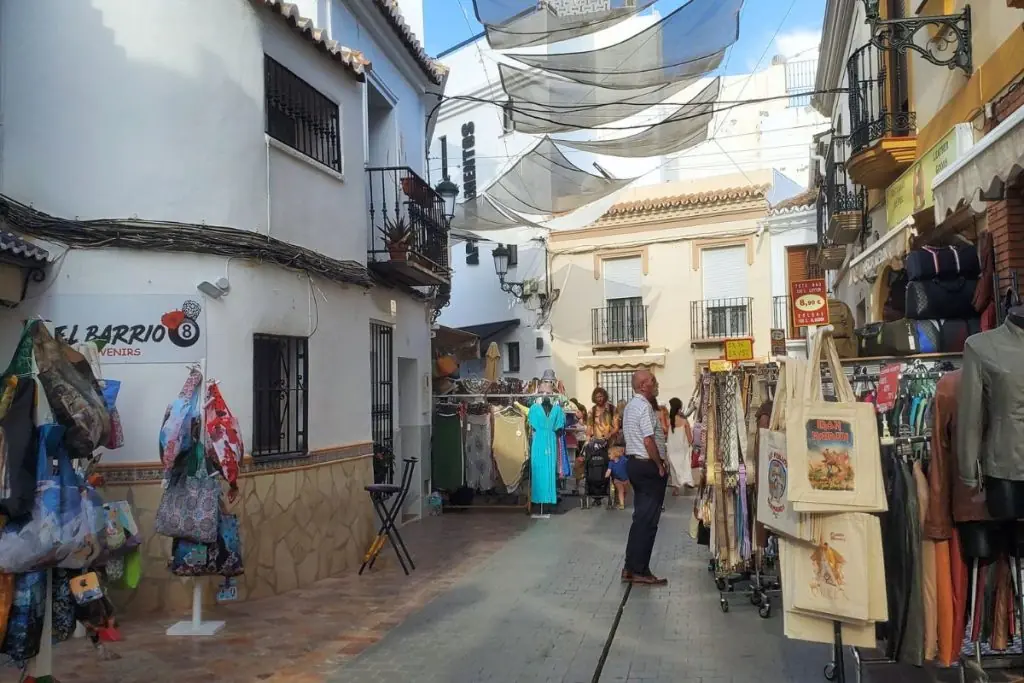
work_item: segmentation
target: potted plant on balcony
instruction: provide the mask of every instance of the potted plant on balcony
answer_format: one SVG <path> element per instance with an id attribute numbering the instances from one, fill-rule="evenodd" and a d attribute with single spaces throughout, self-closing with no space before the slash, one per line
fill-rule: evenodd
<path id="1" fill-rule="evenodd" d="M 405 217 L 400 216 L 395 219 L 385 218 L 385 239 L 390 256 L 392 261 L 404 261 L 408 260 L 412 232 Z"/>

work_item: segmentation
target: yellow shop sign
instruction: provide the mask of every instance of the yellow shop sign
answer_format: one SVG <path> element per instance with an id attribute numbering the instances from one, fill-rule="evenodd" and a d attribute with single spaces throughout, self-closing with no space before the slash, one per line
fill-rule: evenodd
<path id="1" fill-rule="evenodd" d="M 934 205 L 932 183 L 936 175 L 963 155 L 973 144 L 973 131 L 970 123 L 962 123 L 955 126 L 938 142 L 920 157 L 894 182 L 886 190 L 887 227 L 892 230 L 913 215 Z"/>

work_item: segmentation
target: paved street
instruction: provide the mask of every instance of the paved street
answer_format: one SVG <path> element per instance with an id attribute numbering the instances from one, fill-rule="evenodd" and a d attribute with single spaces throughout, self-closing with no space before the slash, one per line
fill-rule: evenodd
<path id="1" fill-rule="evenodd" d="M 734 597 L 729 614 L 720 611 L 717 592 L 707 569 L 707 553 L 684 532 L 692 498 L 669 498 L 652 566 L 671 581 L 667 588 L 624 587 L 619 580 L 622 550 L 630 519 L 629 511 L 579 510 L 536 522 L 520 514 L 466 513 L 426 519 L 404 530 L 419 569 L 405 578 L 387 548 L 379 567 L 363 577 L 350 573 L 283 596 L 215 608 L 208 617 L 227 620 L 227 628 L 214 639 L 171 639 L 163 634 L 170 620 L 124 621 L 125 640 L 110 647 L 121 659 L 101 663 L 83 640 L 59 645 L 55 672 L 63 682 L 174 683 L 215 680 L 219 683 L 266 681 L 285 683 L 590 683 L 682 681 L 700 683 L 822 683 L 829 647 L 788 641 L 781 636 L 781 613 L 765 621 L 741 594 Z M 866 683 L 915 683 L 933 680 L 921 671 L 889 668 L 865 676 Z M 0 671 L 0 683 L 18 680 L 14 671 Z"/>

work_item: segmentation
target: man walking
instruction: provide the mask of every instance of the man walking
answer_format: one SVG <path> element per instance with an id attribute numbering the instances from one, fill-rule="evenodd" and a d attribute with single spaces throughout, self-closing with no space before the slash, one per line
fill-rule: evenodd
<path id="1" fill-rule="evenodd" d="M 666 435 L 655 410 L 658 387 L 657 379 L 647 370 L 637 370 L 631 378 L 634 395 L 625 408 L 622 420 L 622 427 L 626 448 L 628 476 L 634 492 L 634 513 L 626 548 L 622 580 L 643 585 L 666 585 L 668 580 L 654 576 L 649 566 L 667 488 L 667 450 Z"/>

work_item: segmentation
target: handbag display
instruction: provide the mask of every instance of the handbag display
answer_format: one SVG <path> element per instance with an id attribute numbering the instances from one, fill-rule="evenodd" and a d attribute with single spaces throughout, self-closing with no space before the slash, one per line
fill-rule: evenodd
<path id="1" fill-rule="evenodd" d="M 73 458 L 91 458 L 96 448 L 108 442 L 110 431 L 110 418 L 96 381 L 84 357 L 61 340 L 53 338 L 43 321 L 36 320 L 29 323 L 33 341 L 34 357 L 38 370 L 38 376 L 56 421 L 66 429 L 64 441 L 68 454 Z"/>
<path id="2" fill-rule="evenodd" d="M 217 542 L 209 544 L 197 543 L 182 539 L 175 539 L 172 549 L 172 556 L 169 564 L 171 572 L 176 576 L 187 577 L 214 575 L 233 577 L 244 574 L 238 518 L 234 515 L 225 514 L 220 517 Z"/>
<path id="3" fill-rule="evenodd" d="M 940 351 L 941 343 L 939 321 L 935 320 L 914 320 L 913 325 L 918 353 L 935 353 Z"/>
<path id="4" fill-rule="evenodd" d="M 756 518 L 763 525 L 783 535 L 795 538 L 804 538 L 803 516 L 792 509 L 788 498 L 788 460 L 786 454 L 786 434 L 780 429 L 784 425 L 785 405 L 793 398 L 806 370 L 806 362 L 798 359 L 787 358 L 782 361 L 768 428 L 759 430 L 758 477 Z"/>
<path id="5" fill-rule="evenodd" d="M 934 280 L 913 281 L 908 283 L 906 295 L 906 317 L 912 319 L 970 318 L 976 314 L 973 303 L 977 280 L 958 278 L 950 280 Z"/>
<path id="6" fill-rule="evenodd" d="M 905 267 L 909 281 L 921 281 L 935 279 L 953 279 L 957 278 L 978 279 L 982 270 L 982 266 L 978 251 L 974 245 L 955 245 L 942 247 L 927 247 L 910 251 L 905 258 Z"/>
<path id="7" fill-rule="evenodd" d="M 889 271 L 888 276 L 888 294 L 883 305 L 883 322 L 889 322 L 901 319 L 906 317 L 906 289 L 908 281 L 905 269 L 897 271 Z"/>
<path id="8" fill-rule="evenodd" d="M 214 543 L 217 538 L 217 528 L 221 490 L 219 482 L 204 471 L 202 476 L 193 476 L 183 475 L 171 481 L 164 491 L 156 514 L 155 525 L 156 533 L 174 538 L 190 540 L 199 543 Z"/>
<path id="9" fill-rule="evenodd" d="M 0 648 L 0 652 L 10 657 L 17 662 L 24 662 L 39 654 L 45 617 L 47 578 L 47 571 L 35 571 L 19 574 L 15 578 L 14 594 L 7 626 L 7 633 Z"/>
<path id="10" fill-rule="evenodd" d="M 975 317 L 967 319 L 948 319 L 940 321 L 940 351 L 947 353 L 962 353 L 968 337 L 981 332 L 981 318 Z"/>
<path id="11" fill-rule="evenodd" d="M 912 321 L 905 319 L 882 323 L 872 323 L 856 330 L 858 345 L 858 356 L 862 358 L 882 356 L 903 356 L 918 353 L 917 334 Z"/>
<path id="12" fill-rule="evenodd" d="M 0 573 L 0 643 L 2 643 L 6 635 L 13 602 L 15 587 L 15 575 L 8 573 Z"/>
<path id="13" fill-rule="evenodd" d="M 830 335 L 826 332 L 816 337 L 799 393 L 787 403 L 785 420 L 787 455 L 789 463 L 788 496 L 795 510 L 802 512 L 884 512 L 887 508 L 882 478 L 877 422 L 873 405 L 858 401 L 843 370 Z M 820 366 L 823 360 L 828 365 L 837 401 L 827 401 L 823 398 Z"/>

